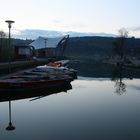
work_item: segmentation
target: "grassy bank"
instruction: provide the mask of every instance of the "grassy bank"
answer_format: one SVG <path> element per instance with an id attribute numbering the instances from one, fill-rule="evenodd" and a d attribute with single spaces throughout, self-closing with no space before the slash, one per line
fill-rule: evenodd
<path id="1" fill-rule="evenodd" d="M 10 66 L 11 70 L 11 73 L 26 69 L 31 68 L 36 66 L 41 65 L 48 63 L 48 62 L 47 58 L 45 61 L 45 59 L 43 60 L 35 60 L 23 61 L 11 62 Z M 9 73 L 9 67 L 8 63 L 1 63 L 0 66 L 0 76 L 5 75 Z"/>

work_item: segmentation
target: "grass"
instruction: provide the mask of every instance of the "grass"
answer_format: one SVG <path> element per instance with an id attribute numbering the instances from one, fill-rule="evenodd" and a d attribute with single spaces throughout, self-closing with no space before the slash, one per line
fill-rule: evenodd
<path id="1" fill-rule="evenodd" d="M 26 69 L 31 68 L 32 68 L 39 65 L 43 65 L 49 62 L 47 61 L 49 60 L 32 60 L 28 61 L 21 61 L 14 63 L 16 62 L 11 62 L 10 66 L 11 70 L 11 73 Z M 0 73 L 1 77 L 3 75 L 9 74 L 9 67 L 8 63 L 2 63 L 4 64 L 0 64 Z"/>

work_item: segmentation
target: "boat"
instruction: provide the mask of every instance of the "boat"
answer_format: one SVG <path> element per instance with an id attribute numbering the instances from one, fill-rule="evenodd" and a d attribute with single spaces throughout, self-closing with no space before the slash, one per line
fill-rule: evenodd
<path id="1" fill-rule="evenodd" d="M 72 77 L 74 78 L 72 79 L 77 79 L 77 70 L 70 68 L 67 67 L 67 66 L 69 62 L 69 60 L 61 60 L 59 61 L 51 62 L 45 65 L 39 66 L 37 66 L 34 70 L 34 71 L 39 72 L 44 72 L 54 74 L 58 73 L 62 75 L 68 75 Z"/>
<path id="2" fill-rule="evenodd" d="M 58 61 L 50 62 L 46 65 L 55 67 L 59 67 L 63 66 L 63 67 L 68 65 L 70 61 L 71 60 L 62 60 Z"/>
<path id="3" fill-rule="evenodd" d="M 73 69 L 70 69 L 66 67 L 56 67 L 45 65 L 41 66 L 38 66 L 32 71 L 37 72 L 45 72 L 49 74 L 53 74 L 56 75 L 54 74 L 68 75 L 72 77 L 74 78 L 72 79 L 76 79 L 77 77 L 77 71 Z"/>
<path id="4" fill-rule="evenodd" d="M 45 74 L 41 72 L 37 73 L 33 72 L 33 70 L 29 70 L 27 71 L 13 75 L 7 76 L 0 79 L 0 92 L 24 92 L 28 91 L 28 92 L 33 90 L 40 91 L 45 89 L 46 88 L 54 88 L 65 85 L 69 83 L 73 80 L 73 78 L 67 75 L 62 75 L 46 74 L 45 72 Z"/>
<path id="5" fill-rule="evenodd" d="M 21 92 L 25 93 L 26 91 L 28 92 L 32 92 L 32 90 L 34 90 L 38 92 L 40 92 L 46 88 L 48 89 L 55 88 L 62 86 L 64 86 L 68 84 L 72 81 L 77 77 L 77 72 L 76 70 L 67 68 L 66 65 L 69 61 L 68 60 L 66 61 L 62 60 L 64 61 L 58 61 L 53 63 L 61 64 L 61 66 L 50 66 L 46 65 L 42 66 L 38 66 L 34 68 L 21 72 L 3 77 L 4 78 L 0 78 L 0 92 L 5 92 L 9 93 L 14 92 Z"/>

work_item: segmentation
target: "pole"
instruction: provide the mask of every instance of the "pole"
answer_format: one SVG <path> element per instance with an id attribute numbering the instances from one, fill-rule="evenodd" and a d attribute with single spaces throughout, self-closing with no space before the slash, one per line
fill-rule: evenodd
<path id="1" fill-rule="evenodd" d="M 11 73 L 11 50 L 10 52 L 11 46 L 11 31 L 10 33 L 12 23 L 16 22 L 11 20 L 7 20 L 4 22 L 8 23 L 9 33 L 9 39 L 8 43 L 9 41 L 8 50 L 8 65 L 9 73 Z"/>
<path id="2" fill-rule="evenodd" d="M 47 55 L 47 53 L 46 50 L 47 52 L 46 47 L 47 39 L 45 37 L 44 41 L 45 39 L 45 58 Z"/>
<path id="3" fill-rule="evenodd" d="M 8 48 L 9 52 L 8 55 L 9 53 L 8 58 L 8 65 L 9 73 L 11 73 L 11 50 L 10 52 L 11 46 L 11 37 L 10 32 L 11 26 L 9 24 L 8 28 L 9 26 L 9 42 L 8 40 L 9 44 L 9 47 Z"/>

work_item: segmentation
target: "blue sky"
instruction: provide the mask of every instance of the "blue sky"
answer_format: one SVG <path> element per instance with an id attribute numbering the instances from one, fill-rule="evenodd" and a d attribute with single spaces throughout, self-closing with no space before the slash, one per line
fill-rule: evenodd
<path id="1" fill-rule="evenodd" d="M 0 30 L 7 31 L 7 26 L 4 21 L 8 19 L 15 20 L 15 22 L 12 27 L 15 33 L 17 30 L 32 29 L 48 30 L 65 31 L 88 32 L 99 33 L 105 33 L 118 34 L 118 30 L 123 27 L 127 28 L 130 36 L 140 37 L 140 21 L 139 14 L 140 4 L 140 0 L 23 0 L 25 1 L 17 0 L 0 0 Z"/>

